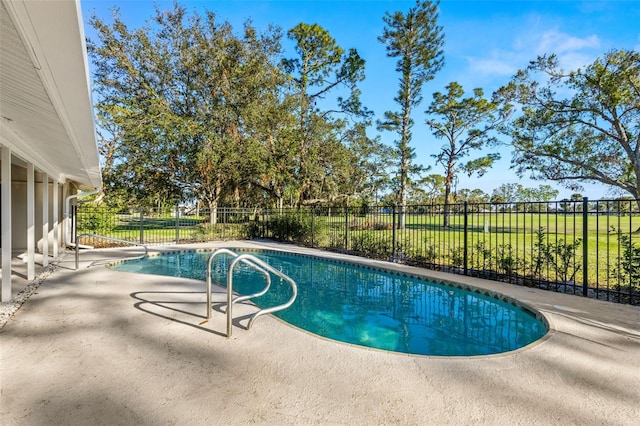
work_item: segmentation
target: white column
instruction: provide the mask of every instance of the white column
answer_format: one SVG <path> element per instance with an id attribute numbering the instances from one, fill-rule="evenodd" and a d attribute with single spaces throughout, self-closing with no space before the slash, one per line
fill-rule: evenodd
<path id="1" fill-rule="evenodd" d="M 49 201 L 48 200 L 48 175 L 45 173 L 43 173 L 42 182 L 42 204 L 43 208 L 42 217 L 42 266 L 44 267 L 48 266 L 48 247 L 49 243 L 48 236 L 49 225 L 48 220 Z"/>
<path id="2" fill-rule="evenodd" d="M 27 244 L 27 277 L 28 281 L 34 280 L 35 276 L 35 199 L 34 166 L 32 163 L 28 163 L 27 168 Z"/>
<path id="3" fill-rule="evenodd" d="M 53 238 L 53 258 L 56 259 L 58 258 L 59 241 L 59 208 L 58 191 L 59 187 L 58 182 L 54 180 L 53 183 Z"/>
<path id="4" fill-rule="evenodd" d="M 2 167 L 1 180 L 1 214 L 2 218 L 0 227 L 1 231 L 2 251 L 2 280 L 0 290 L 0 301 L 7 302 L 12 298 L 11 267 L 12 250 L 11 217 L 12 205 L 11 194 L 11 150 L 7 147 L 0 147 L 0 163 Z"/>

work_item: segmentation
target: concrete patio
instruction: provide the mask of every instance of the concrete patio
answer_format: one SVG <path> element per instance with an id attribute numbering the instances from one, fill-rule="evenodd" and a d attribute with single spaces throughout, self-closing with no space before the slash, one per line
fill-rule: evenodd
<path id="1" fill-rule="evenodd" d="M 233 338 L 226 339 L 221 289 L 215 296 L 213 320 L 203 324 L 205 305 L 204 282 L 192 280 L 118 272 L 105 267 L 106 260 L 139 254 L 139 248 L 83 252 L 80 270 L 75 271 L 73 254 L 68 254 L 0 331 L 0 425 L 171 424 L 190 425 L 209 424 L 482 424 L 635 425 L 640 417 L 640 308 L 395 265 L 399 268 L 495 290 L 522 301 L 543 312 L 554 328 L 544 340 L 521 350 L 500 356 L 461 358 L 412 356 L 367 349 L 326 340 L 292 327 L 271 316 L 260 318 L 251 330 L 246 330 L 246 315 L 255 310 L 249 305 L 238 305 Z M 315 251 L 286 245 L 244 242 L 207 245 L 232 247 L 238 244 L 310 252 Z M 155 252 L 195 247 L 152 247 Z"/>

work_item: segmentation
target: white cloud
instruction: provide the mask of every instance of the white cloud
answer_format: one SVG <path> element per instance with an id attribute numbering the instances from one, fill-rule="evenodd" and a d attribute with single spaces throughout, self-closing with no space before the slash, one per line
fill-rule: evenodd
<path id="1" fill-rule="evenodd" d="M 528 18 L 528 23 L 515 30 L 508 44 L 492 50 L 483 51 L 477 48 L 477 53 L 465 56 L 468 66 L 468 73 L 474 76 L 474 80 L 491 78 L 492 77 L 501 78 L 514 75 L 519 69 L 523 69 L 538 56 L 556 54 L 561 68 L 568 71 L 583 68 L 587 65 L 592 63 L 600 53 L 602 42 L 600 37 L 596 34 L 580 37 L 561 31 L 557 28 L 547 26 L 543 27 L 543 21 L 536 16 Z"/>
<path id="2" fill-rule="evenodd" d="M 573 52 L 585 49 L 600 48 L 600 38 L 596 35 L 591 35 L 585 38 L 580 38 L 554 30 L 550 30 L 541 35 L 536 50 L 537 54 L 550 54 L 554 53 L 558 55 L 568 52 Z"/>

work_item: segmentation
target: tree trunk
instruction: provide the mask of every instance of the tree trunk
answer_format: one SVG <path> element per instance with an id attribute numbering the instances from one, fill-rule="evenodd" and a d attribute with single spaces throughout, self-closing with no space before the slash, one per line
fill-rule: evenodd
<path id="1" fill-rule="evenodd" d="M 400 202 L 399 204 L 400 210 L 398 213 L 398 222 L 397 229 L 405 229 L 406 223 L 406 211 L 407 203 L 408 181 L 408 168 L 407 163 L 409 160 L 408 158 L 404 158 L 400 161 L 402 161 L 400 172 Z M 406 156 L 403 152 L 403 157 Z"/>
<path id="2" fill-rule="evenodd" d="M 443 218 L 443 227 L 450 227 L 450 200 L 451 188 L 454 176 L 454 165 L 452 159 L 449 159 L 447 166 L 447 174 L 445 178 L 445 190 Z"/>
<path id="3" fill-rule="evenodd" d="M 217 224 L 217 216 L 218 202 L 216 198 L 215 200 L 211 200 L 209 203 L 210 217 L 209 224 L 213 226 Z"/>
<path id="4" fill-rule="evenodd" d="M 443 226 L 446 227 L 450 227 L 450 223 L 449 200 L 451 188 L 450 190 L 450 184 L 446 183 L 445 186 L 444 209 L 443 207 Z"/>
<path id="5" fill-rule="evenodd" d="M 234 207 L 240 207 L 240 191 L 239 186 L 236 181 L 236 183 L 234 183 L 234 190 L 233 194 L 234 200 Z"/>
<path id="6" fill-rule="evenodd" d="M 284 197 L 281 195 L 279 195 L 277 199 L 277 205 L 278 213 L 281 214 L 282 214 L 284 201 Z"/>

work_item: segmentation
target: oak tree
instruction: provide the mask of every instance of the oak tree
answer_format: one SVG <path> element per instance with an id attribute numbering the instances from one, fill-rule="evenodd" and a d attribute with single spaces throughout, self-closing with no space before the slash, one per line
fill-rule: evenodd
<path id="1" fill-rule="evenodd" d="M 611 51 L 587 66 L 573 71 L 563 71 L 556 55 L 540 56 L 526 68 L 518 72 L 509 83 L 498 91 L 498 100 L 519 104 L 523 112 L 504 128 L 515 150 L 512 162 L 519 175 L 530 174 L 532 178 L 557 181 L 576 191 L 581 189 L 580 182 L 599 182 L 626 192 L 640 202 L 640 52 L 621 49 Z"/>

